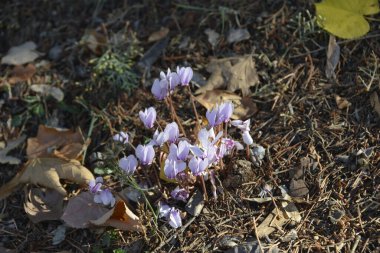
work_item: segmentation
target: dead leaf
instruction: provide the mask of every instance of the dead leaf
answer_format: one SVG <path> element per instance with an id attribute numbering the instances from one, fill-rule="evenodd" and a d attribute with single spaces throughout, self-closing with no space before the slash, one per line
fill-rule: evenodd
<path id="1" fill-rule="evenodd" d="M 219 40 L 220 36 L 220 34 L 216 32 L 216 31 L 209 28 L 207 28 L 204 32 L 208 37 L 208 41 L 212 46 L 214 49 L 217 44 Z"/>
<path id="2" fill-rule="evenodd" d="M 63 211 L 63 195 L 56 191 L 51 189 L 32 188 L 27 190 L 26 196 L 24 204 L 24 209 L 27 214 L 29 218 L 32 222 L 37 223 L 41 221 L 50 220 L 55 220 L 59 219 L 62 215 Z"/>
<path id="3" fill-rule="evenodd" d="M 80 155 L 84 147 L 84 141 L 82 136 L 79 131 L 74 132 L 74 131 L 67 129 L 63 129 L 48 127 L 40 124 L 36 138 L 28 138 L 27 147 L 26 153 L 29 159 L 33 158 L 44 157 L 57 157 L 69 159 L 77 159 Z"/>
<path id="4" fill-rule="evenodd" d="M 72 182 L 80 185 L 84 185 L 88 184 L 90 180 L 94 179 L 93 174 L 88 169 L 84 167 L 76 160 L 67 160 L 56 158 L 35 158 L 28 161 L 20 172 L 9 182 L 0 188 L 0 200 L 10 195 L 16 188 L 22 184 L 31 184 L 43 186 L 58 191 L 61 195 L 66 195 L 66 191 L 60 183 L 60 179 L 66 179 Z"/>
<path id="5" fill-rule="evenodd" d="M 299 179 L 297 180 L 293 178 L 290 183 L 289 190 L 290 190 L 289 194 L 293 197 L 301 197 L 306 195 L 310 192 L 309 191 L 306 185 L 304 180 L 303 179 Z"/>
<path id="6" fill-rule="evenodd" d="M 51 96 L 57 100 L 59 102 L 63 100 L 64 99 L 64 95 L 63 91 L 59 88 L 51 85 L 43 84 L 34 84 L 30 86 L 31 90 L 32 90 L 37 93 L 39 93 L 43 96 Z"/>
<path id="7" fill-rule="evenodd" d="M 332 76 L 335 80 L 336 76 L 335 73 L 335 69 L 339 62 L 340 54 L 340 46 L 336 43 L 336 39 L 335 36 L 331 35 L 330 34 L 328 47 L 327 54 L 327 59 L 325 73 L 327 78 L 330 79 Z"/>
<path id="8" fill-rule="evenodd" d="M 118 200 L 113 208 L 101 217 L 95 220 L 90 220 L 91 223 L 98 226 L 109 226 L 126 231 L 137 231 L 141 232 L 145 229 L 141 224 L 138 217 L 128 208 L 124 201 Z"/>
<path id="9" fill-rule="evenodd" d="M 29 41 L 17 46 L 13 47 L 8 51 L 7 55 L 4 56 L 1 61 L 1 64 L 16 65 L 20 65 L 34 61 L 37 58 L 42 54 L 36 51 L 37 46 L 34 42 L 30 41 Z"/>
<path id="10" fill-rule="evenodd" d="M 165 27 L 161 27 L 159 31 L 154 32 L 149 36 L 148 41 L 148 42 L 152 42 L 160 40 L 164 38 L 168 35 L 169 31 L 170 31 L 169 28 Z"/>
<path id="11" fill-rule="evenodd" d="M 192 195 L 192 196 L 189 200 L 185 208 L 187 212 L 193 216 L 198 217 L 201 212 L 205 204 L 204 196 L 202 192 L 198 190 Z"/>
<path id="12" fill-rule="evenodd" d="M 101 55 L 106 47 L 108 43 L 108 40 L 106 36 L 96 31 L 96 30 L 89 29 L 85 31 L 85 33 L 81 39 L 80 42 L 81 45 L 84 45 L 97 55 Z"/>
<path id="13" fill-rule="evenodd" d="M 10 164 L 15 165 L 20 164 L 21 160 L 15 157 L 9 156 L 8 157 L 7 153 L 19 146 L 19 145 L 25 141 L 26 137 L 27 136 L 23 135 L 19 137 L 18 138 L 7 142 L 7 146 L 4 148 L 0 150 L 0 163 L 3 164 L 9 163 Z"/>
<path id="14" fill-rule="evenodd" d="M 335 100 L 339 109 L 341 110 L 346 108 L 350 106 L 351 104 L 347 99 L 343 98 L 338 95 L 335 95 Z"/>
<path id="15" fill-rule="evenodd" d="M 232 29 L 228 31 L 227 42 L 229 43 L 233 43 L 238 42 L 249 39 L 250 38 L 250 34 L 248 30 L 246 29 Z"/>
<path id="16" fill-rule="evenodd" d="M 253 102 L 251 98 L 247 97 L 242 98 L 239 96 L 231 92 L 219 90 L 212 90 L 210 91 L 206 91 L 202 94 L 195 97 L 198 102 L 204 106 L 208 110 L 212 108 L 217 104 L 227 101 L 231 101 L 234 105 L 234 112 L 232 116 L 233 119 L 244 119 L 248 118 L 257 112 L 257 105 Z"/>
<path id="17" fill-rule="evenodd" d="M 234 92 L 239 89 L 242 91 L 243 96 L 246 96 L 250 94 L 250 87 L 256 85 L 259 81 L 255 66 L 255 64 L 251 55 L 246 56 L 236 57 L 212 60 L 208 65 L 206 70 L 212 73 L 207 83 L 204 87 L 199 88 L 195 93 L 198 94 L 203 93 L 209 90 L 212 90 L 220 88 L 225 88 L 229 91 Z"/>
<path id="18" fill-rule="evenodd" d="M 102 217 L 111 210 L 107 208 L 104 205 L 93 202 L 94 195 L 89 192 L 82 192 L 74 197 L 69 199 L 68 203 L 61 218 L 69 226 L 75 228 L 86 228 L 91 225 L 90 220 L 96 220 Z"/>
<path id="19" fill-rule="evenodd" d="M 370 101 L 372 106 L 380 118 L 380 103 L 378 95 L 376 91 L 372 93 L 370 97 Z"/>
<path id="20" fill-rule="evenodd" d="M 8 81 L 10 84 L 14 84 L 19 82 L 28 81 L 36 72 L 36 67 L 32 64 L 30 63 L 26 66 L 18 65 L 14 67 L 12 71 L 11 76 Z"/>

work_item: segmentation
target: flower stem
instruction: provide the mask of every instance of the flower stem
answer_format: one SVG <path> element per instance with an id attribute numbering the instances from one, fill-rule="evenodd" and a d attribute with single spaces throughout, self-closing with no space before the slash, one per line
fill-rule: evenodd
<path id="1" fill-rule="evenodd" d="M 200 126 L 198 113 L 195 105 L 194 98 L 194 97 L 191 91 L 190 86 L 187 86 L 187 89 L 189 93 L 191 102 L 192 104 L 193 109 L 196 119 L 196 131 L 195 135 L 196 137 L 200 129 Z"/>
<path id="2" fill-rule="evenodd" d="M 170 96 L 168 96 L 168 101 L 172 116 L 172 117 L 177 123 L 180 129 L 184 136 L 185 137 L 187 138 L 186 133 L 178 116 L 176 113 L 175 109 L 173 105 L 172 100 Z"/>
<path id="3" fill-rule="evenodd" d="M 199 177 L 202 185 L 202 189 L 204 194 L 204 200 L 207 201 L 208 201 L 208 197 L 205 183 L 203 175 L 200 175 Z"/>
<path id="4" fill-rule="evenodd" d="M 249 162 L 250 158 L 250 152 L 249 145 L 246 145 L 246 151 L 247 159 Z"/>

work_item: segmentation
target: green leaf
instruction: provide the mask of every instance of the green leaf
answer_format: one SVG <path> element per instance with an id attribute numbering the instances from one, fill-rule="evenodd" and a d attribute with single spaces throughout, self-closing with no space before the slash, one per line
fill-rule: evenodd
<path id="1" fill-rule="evenodd" d="M 363 15 L 371 15 L 380 12 L 378 0 L 325 0 L 320 3 L 316 3 L 317 22 L 319 26 L 336 36 L 345 39 L 351 39 L 360 37 L 366 34 L 370 30 L 369 24 Z"/>

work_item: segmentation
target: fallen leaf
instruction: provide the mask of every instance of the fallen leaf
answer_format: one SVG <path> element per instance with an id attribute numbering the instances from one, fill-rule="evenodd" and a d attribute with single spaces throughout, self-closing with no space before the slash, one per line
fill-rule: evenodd
<path id="1" fill-rule="evenodd" d="M 325 73 L 327 78 L 330 79 L 332 76 L 335 80 L 336 76 L 335 73 L 335 69 L 339 62 L 340 54 L 340 47 L 336 42 L 335 36 L 331 35 L 330 34 L 328 48 L 327 53 L 327 57 Z"/>
<path id="2" fill-rule="evenodd" d="M 82 136 L 79 131 L 74 132 L 74 131 L 67 129 L 63 129 L 48 127 L 43 125 L 39 125 L 37 136 L 33 138 L 28 138 L 27 147 L 26 153 L 29 159 L 33 158 L 44 157 L 57 157 L 69 159 L 77 159 L 80 155 L 84 147 L 84 141 Z"/>
<path id="3" fill-rule="evenodd" d="M 129 209 L 124 201 L 118 200 L 113 208 L 101 217 L 95 220 L 90 220 L 91 224 L 99 226 L 109 226 L 126 231 L 137 231 L 141 232 L 144 231 L 144 227 L 142 226 L 138 217 Z"/>
<path id="4" fill-rule="evenodd" d="M 37 58 L 42 54 L 36 51 L 37 46 L 34 42 L 30 41 L 29 41 L 17 46 L 13 47 L 8 51 L 7 55 L 4 56 L 1 61 L 1 64 L 16 65 L 20 65 L 34 61 Z"/>
<path id="5" fill-rule="evenodd" d="M 360 37 L 367 33 L 370 28 L 369 24 L 363 15 L 371 15 L 380 12 L 378 0 L 325 0 L 315 4 L 317 20 L 317 24 L 329 32 L 343 39 L 351 39 Z"/>
<path id="6" fill-rule="evenodd" d="M 210 91 L 206 91 L 202 94 L 195 97 L 195 99 L 207 109 L 211 109 L 217 104 L 227 101 L 231 101 L 234 105 L 234 112 L 231 117 L 234 119 L 243 119 L 248 118 L 257 112 L 257 105 L 253 102 L 251 98 L 247 97 L 242 98 L 239 96 L 231 92 L 219 90 L 212 90 Z"/>
<path id="7" fill-rule="evenodd" d="M 15 165 L 20 164 L 21 160 L 15 157 L 9 156 L 6 154 L 17 147 L 22 143 L 25 141 L 26 137 L 24 134 L 16 139 L 8 141 L 6 147 L 0 150 L 0 163 L 3 164 L 9 163 L 10 164 Z"/>
<path id="8" fill-rule="evenodd" d="M 217 44 L 219 40 L 220 36 L 220 34 L 216 32 L 216 31 L 209 28 L 207 28 L 204 32 L 208 37 L 208 41 L 212 46 L 214 49 Z"/>
<path id="9" fill-rule="evenodd" d="M 304 180 L 303 179 L 299 179 L 297 180 L 293 178 L 290 183 L 289 190 L 291 191 L 289 192 L 290 196 L 295 197 L 301 197 L 306 195 L 310 192 L 309 191 Z"/>
<path id="10" fill-rule="evenodd" d="M 39 93 L 44 96 L 51 96 L 57 100 L 59 102 L 63 100 L 64 99 L 64 95 L 63 91 L 59 88 L 51 85 L 43 84 L 34 84 L 30 86 L 31 90 L 32 90 L 37 93 Z"/>
<path id="11" fill-rule="evenodd" d="M 160 40 L 164 38 L 168 35 L 169 31 L 170 31 L 169 28 L 165 27 L 161 27 L 159 31 L 154 32 L 149 36 L 148 41 L 148 42 L 152 42 Z"/>
<path id="12" fill-rule="evenodd" d="M 152 66 L 155 61 L 160 57 L 162 53 L 166 48 L 169 42 L 169 38 L 165 37 L 164 39 L 158 41 L 152 45 L 147 52 L 145 52 L 143 56 L 139 61 L 137 65 L 143 73 L 147 72 L 149 73 Z"/>
<path id="13" fill-rule="evenodd" d="M 66 226 L 64 225 L 59 225 L 56 229 L 52 231 L 53 236 L 52 241 L 52 245 L 57 245 L 61 243 L 61 242 L 65 240 L 66 234 Z"/>
<path id="14" fill-rule="evenodd" d="M 24 204 L 24 209 L 27 214 L 29 218 L 33 223 L 37 223 L 41 221 L 50 220 L 55 220 L 59 219 L 62 215 L 63 211 L 63 195 L 56 191 L 51 189 L 31 188 L 27 190 L 25 201 Z"/>
<path id="15" fill-rule="evenodd" d="M 33 64 L 29 63 L 29 64 L 24 67 L 25 66 L 19 65 L 15 66 L 12 71 L 11 76 L 8 81 L 10 84 L 14 84 L 19 82 L 28 81 L 36 72 L 36 68 Z"/>
<path id="16" fill-rule="evenodd" d="M 227 42 L 229 43 L 233 43 L 238 42 L 249 39 L 250 38 L 250 34 L 248 30 L 246 29 L 232 29 L 228 31 Z"/>
<path id="17" fill-rule="evenodd" d="M 370 97 L 370 101 L 372 106 L 380 118 L 380 103 L 378 95 L 376 91 L 372 93 Z"/>
<path id="18" fill-rule="evenodd" d="M 80 42 L 81 45 L 84 45 L 97 55 L 101 55 L 105 49 L 108 43 L 108 40 L 106 36 L 96 31 L 96 30 L 89 29 L 85 31 L 85 33 L 81 39 Z"/>
<path id="19" fill-rule="evenodd" d="M 202 192 L 198 190 L 192 195 L 192 196 L 187 203 L 185 208 L 187 212 L 193 216 L 198 216 L 201 212 L 205 204 L 204 196 Z"/>
<path id="20" fill-rule="evenodd" d="M 91 226 L 91 220 L 96 220 L 102 217 L 110 211 L 110 209 L 101 204 L 96 203 L 93 201 L 94 195 L 89 192 L 82 192 L 74 197 L 70 198 L 67 205 L 61 218 L 68 226 L 75 228 L 86 228 Z"/>
<path id="21" fill-rule="evenodd" d="M 350 106 L 351 104 L 348 100 L 337 95 L 335 95 L 335 100 L 339 109 L 341 110 L 346 108 Z"/>
<path id="22" fill-rule="evenodd" d="M 251 55 L 247 56 L 235 57 L 220 59 L 212 60 L 208 65 L 206 70 L 212 73 L 206 85 L 198 89 L 195 94 L 203 93 L 209 90 L 212 90 L 220 88 L 225 88 L 229 91 L 234 92 L 240 89 L 244 97 L 250 94 L 250 87 L 256 85 L 259 81 L 255 66 L 255 64 Z"/>
<path id="23" fill-rule="evenodd" d="M 71 181 L 80 185 L 84 185 L 88 184 L 90 180 L 94 179 L 93 174 L 88 169 L 84 167 L 76 160 L 67 160 L 56 158 L 35 158 L 28 161 L 20 172 L 10 181 L 0 188 L 0 200 L 8 196 L 17 188 L 22 184 L 31 184 L 43 186 L 58 191 L 61 195 L 66 195 L 66 191 L 60 183 L 60 179 L 66 179 Z"/>

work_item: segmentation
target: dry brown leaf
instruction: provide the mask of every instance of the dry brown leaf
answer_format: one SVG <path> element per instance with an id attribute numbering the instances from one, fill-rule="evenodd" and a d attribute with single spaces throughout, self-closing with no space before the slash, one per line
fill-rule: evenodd
<path id="1" fill-rule="evenodd" d="M 52 128 L 46 126 L 40 125 L 38 131 L 36 138 L 29 138 L 26 152 L 29 159 L 33 158 L 42 157 L 57 157 L 71 159 L 78 159 L 84 147 L 84 141 L 82 136 L 80 132 L 75 132 L 71 130 L 65 129 Z"/>
<path id="2" fill-rule="evenodd" d="M 372 106 L 380 118 L 380 103 L 378 95 L 376 91 L 372 93 L 370 97 L 370 101 Z"/>
<path id="3" fill-rule="evenodd" d="M 7 155 L 8 151 L 9 152 L 18 146 L 25 141 L 26 137 L 24 134 L 16 139 L 8 141 L 6 147 L 0 150 L 0 164 L 4 164 L 8 163 L 13 165 L 20 164 L 21 161 L 18 158 Z"/>
<path id="4" fill-rule="evenodd" d="M 18 65 L 14 67 L 12 71 L 11 76 L 8 81 L 11 84 L 13 84 L 24 81 L 28 81 L 36 72 L 36 67 L 32 64 L 30 63 L 26 66 Z"/>
<path id="5" fill-rule="evenodd" d="M 255 63 L 251 55 L 246 56 L 236 57 L 212 60 L 208 65 L 207 70 L 212 73 L 206 85 L 197 90 L 196 94 L 204 93 L 204 92 L 220 88 L 225 88 L 229 91 L 233 92 L 239 89 L 242 91 L 243 96 L 246 96 L 250 94 L 250 87 L 256 85 L 259 81 L 255 66 Z"/>
<path id="6" fill-rule="evenodd" d="M 340 54 L 340 46 L 336 43 L 336 39 L 335 36 L 331 35 L 330 35 L 329 39 L 329 43 L 327 53 L 327 59 L 325 73 L 327 78 L 330 79 L 332 76 L 335 80 L 336 76 L 335 73 L 335 69 L 339 62 Z"/>
<path id="7" fill-rule="evenodd" d="M 92 52 L 98 55 L 101 55 L 106 47 L 108 43 L 108 40 L 106 36 L 100 33 L 95 30 L 90 29 L 85 31 L 85 33 L 81 39 L 80 44 L 84 45 L 89 48 Z"/>
<path id="8" fill-rule="evenodd" d="M 93 202 L 94 195 L 89 192 L 81 192 L 80 194 L 74 197 L 69 199 L 68 203 L 61 218 L 65 223 L 71 227 L 76 228 L 86 228 L 92 225 L 89 221 L 98 219 L 102 217 L 111 210 L 107 208 L 104 205 Z"/>
<path id="9" fill-rule="evenodd" d="M 261 224 L 257 227 L 256 232 L 257 237 L 261 238 L 269 235 L 273 232 L 285 225 L 288 220 L 286 217 L 286 213 L 281 209 L 273 209 L 271 213 L 267 216 Z"/>
<path id="10" fill-rule="evenodd" d="M 94 179 L 93 174 L 88 169 L 84 167 L 76 160 L 67 160 L 56 158 L 36 158 L 28 161 L 20 172 L 9 182 L 0 188 L 0 200 L 8 196 L 20 185 L 30 183 L 30 184 L 39 185 L 58 191 L 61 195 L 66 195 L 66 191 L 60 183 L 60 179 L 66 179 L 71 181 L 80 185 L 88 184 L 90 180 Z"/>
<path id="11" fill-rule="evenodd" d="M 212 108 L 217 104 L 227 101 L 231 101 L 234 105 L 234 112 L 232 116 L 233 119 L 243 119 L 248 118 L 257 112 L 257 105 L 253 102 L 251 98 L 247 97 L 242 98 L 239 96 L 231 92 L 219 90 L 210 90 L 212 91 L 207 91 L 195 97 L 198 102 L 204 106 L 208 110 Z"/>
<path id="12" fill-rule="evenodd" d="M 301 197 L 306 195 L 310 192 L 309 191 L 306 185 L 304 180 L 302 179 L 298 179 L 298 180 L 293 178 L 290 183 L 289 190 L 290 190 L 289 194 L 293 197 Z"/>
<path id="13" fill-rule="evenodd" d="M 169 31 L 170 31 L 169 28 L 165 27 L 161 27 L 159 31 L 154 32 L 149 36 L 148 41 L 148 42 L 152 42 L 160 40 L 164 38 L 168 35 Z"/>
<path id="14" fill-rule="evenodd" d="M 335 100 L 339 109 L 341 110 L 346 108 L 350 106 L 351 104 L 347 99 L 343 98 L 338 95 L 335 95 Z"/>
<path id="15" fill-rule="evenodd" d="M 141 224 L 139 219 L 127 206 L 124 201 L 118 200 L 115 205 L 114 208 L 109 211 L 97 220 L 91 220 L 90 222 L 95 225 L 100 226 L 109 226 L 126 231 L 137 231 L 141 232 L 145 229 Z"/>
<path id="16" fill-rule="evenodd" d="M 59 219 L 62 215 L 63 211 L 63 196 L 58 192 L 54 190 L 48 189 L 32 188 L 27 190 L 26 196 L 24 204 L 24 209 L 28 216 L 32 222 L 37 223 L 41 221 L 50 220 L 55 220 Z"/>

